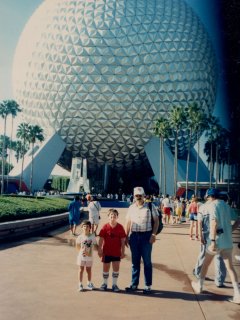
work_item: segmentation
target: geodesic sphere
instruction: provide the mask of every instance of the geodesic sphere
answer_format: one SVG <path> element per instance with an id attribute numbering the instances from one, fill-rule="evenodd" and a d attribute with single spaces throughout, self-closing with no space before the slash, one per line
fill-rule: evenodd
<path id="1" fill-rule="evenodd" d="M 25 27 L 16 50 L 13 73 L 15 99 L 22 105 L 25 120 L 31 123 L 36 123 L 43 127 L 45 132 L 51 130 L 58 133 L 67 144 L 67 148 L 74 154 L 99 163 L 106 162 L 117 167 L 130 166 L 138 162 L 144 155 L 144 146 L 152 136 L 154 122 L 160 115 L 167 118 L 170 110 L 175 105 L 184 106 L 194 101 L 208 114 L 212 112 L 215 99 L 216 83 L 216 73 L 214 53 L 206 31 L 195 13 L 183 0 L 152 0 L 46 0 L 35 12 Z M 184 142 L 180 147 L 184 148 Z M 184 137 L 179 139 L 184 141 Z"/>

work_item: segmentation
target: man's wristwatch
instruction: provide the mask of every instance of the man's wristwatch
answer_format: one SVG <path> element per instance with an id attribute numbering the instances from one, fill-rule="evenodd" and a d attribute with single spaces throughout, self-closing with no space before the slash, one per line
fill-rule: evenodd
<path id="1" fill-rule="evenodd" d="M 211 239 L 211 242 L 215 242 L 216 240 L 215 239 Z"/>

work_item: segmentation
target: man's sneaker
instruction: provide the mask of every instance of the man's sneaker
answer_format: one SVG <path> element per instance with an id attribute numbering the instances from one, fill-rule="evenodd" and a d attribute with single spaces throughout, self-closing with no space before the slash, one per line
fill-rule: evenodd
<path id="1" fill-rule="evenodd" d="M 235 296 L 232 298 L 227 300 L 229 301 L 229 302 L 237 304 L 240 304 L 240 296 Z"/>
<path id="2" fill-rule="evenodd" d="M 130 286 L 125 288 L 125 291 L 130 292 L 136 291 L 138 288 L 138 287 L 134 285 L 130 285 Z"/>
<path id="3" fill-rule="evenodd" d="M 240 255 L 235 255 L 235 259 L 240 262 Z"/>
<path id="4" fill-rule="evenodd" d="M 81 284 L 80 283 L 78 291 L 80 292 L 84 291 L 83 285 Z"/>
<path id="5" fill-rule="evenodd" d="M 94 283 L 90 283 L 87 285 L 87 289 L 90 290 L 94 290 L 95 288 L 93 284 Z"/>
<path id="6" fill-rule="evenodd" d="M 219 283 L 215 285 L 217 286 L 215 287 L 222 288 L 226 288 L 226 287 L 223 283 Z"/>
<path id="7" fill-rule="evenodd" d="M 199 281 L 197 282 L 193 282 L 192 280 L 191 285 L 193 289 L 194 289 L 195 293 L 200 294 L 202 292 L 202 288 Z"/>
<path id="8" fill-rule="evenodd" d="M 120 290 L 117 285 L 112 285 L 112 291 L 115 292 L 119 292 Z"/>
<path id="9" fill-rule="evenodd" d="M 101 291 L 106 291 L 107 289 L 107 284 L 103 283 L 100 288 Z"/>
<path id="10" fill-rule="evenodd" d="M 195 269 L 193 269 L 193 274 L 198 280 L 199 278 L 199 274 L 198 276 L 195 272 Z"/>
<path id="11" fill-rule="evenodd" d="M 151 286 L 145 286 L 144 290 L 143 288 L 143 293 L 146 294 L 150 294 L 151 292 Z"/>

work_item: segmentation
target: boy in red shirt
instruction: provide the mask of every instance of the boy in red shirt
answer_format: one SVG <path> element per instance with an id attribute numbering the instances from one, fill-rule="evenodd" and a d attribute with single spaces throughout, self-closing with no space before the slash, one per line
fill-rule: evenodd
<path id="1" fill-rule="evenodd" d="M 107 290 L 107 284 L 109 276 L 109 272 L 111 263 L 112 263 L 112 291 L 116 292 L 120 291 L 117 285 L 117 282 L 119 274 L 120 263 L 121 259 L 125 257 L 125 242 L 126 236 L 125 231 L 122 225 L 117 222 L 118 215 L 118 211 L 115 209 L 110 209 L 108 213 L 109 223 L 105 224 L 100 231 L 99 236 L 100 237 L 98 251 L 98 255 L 102 258 L 103 266 L 103 283 L 99 290 L 103 291 Z"/>

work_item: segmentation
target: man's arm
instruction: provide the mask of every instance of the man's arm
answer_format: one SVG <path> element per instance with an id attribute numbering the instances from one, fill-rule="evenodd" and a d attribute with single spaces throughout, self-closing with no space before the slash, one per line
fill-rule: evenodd
<path id="1" fill-rule="evenodd" d="M 156 240 L 156 235 L 159 224 L 159 220 L 157 216 L 153 216 L 153 219 L 154 223 L 151 237 L 149 241 L 150 243 L 154 243 Z"/>
<path id="2" fill-rule="evenodd" d="M 127 248 L 128 246 L 128 239 L 131 229 L 131 220 L 128 218 L 125 225 L 125 231 L 126 235 L 125 244 Z"/>

